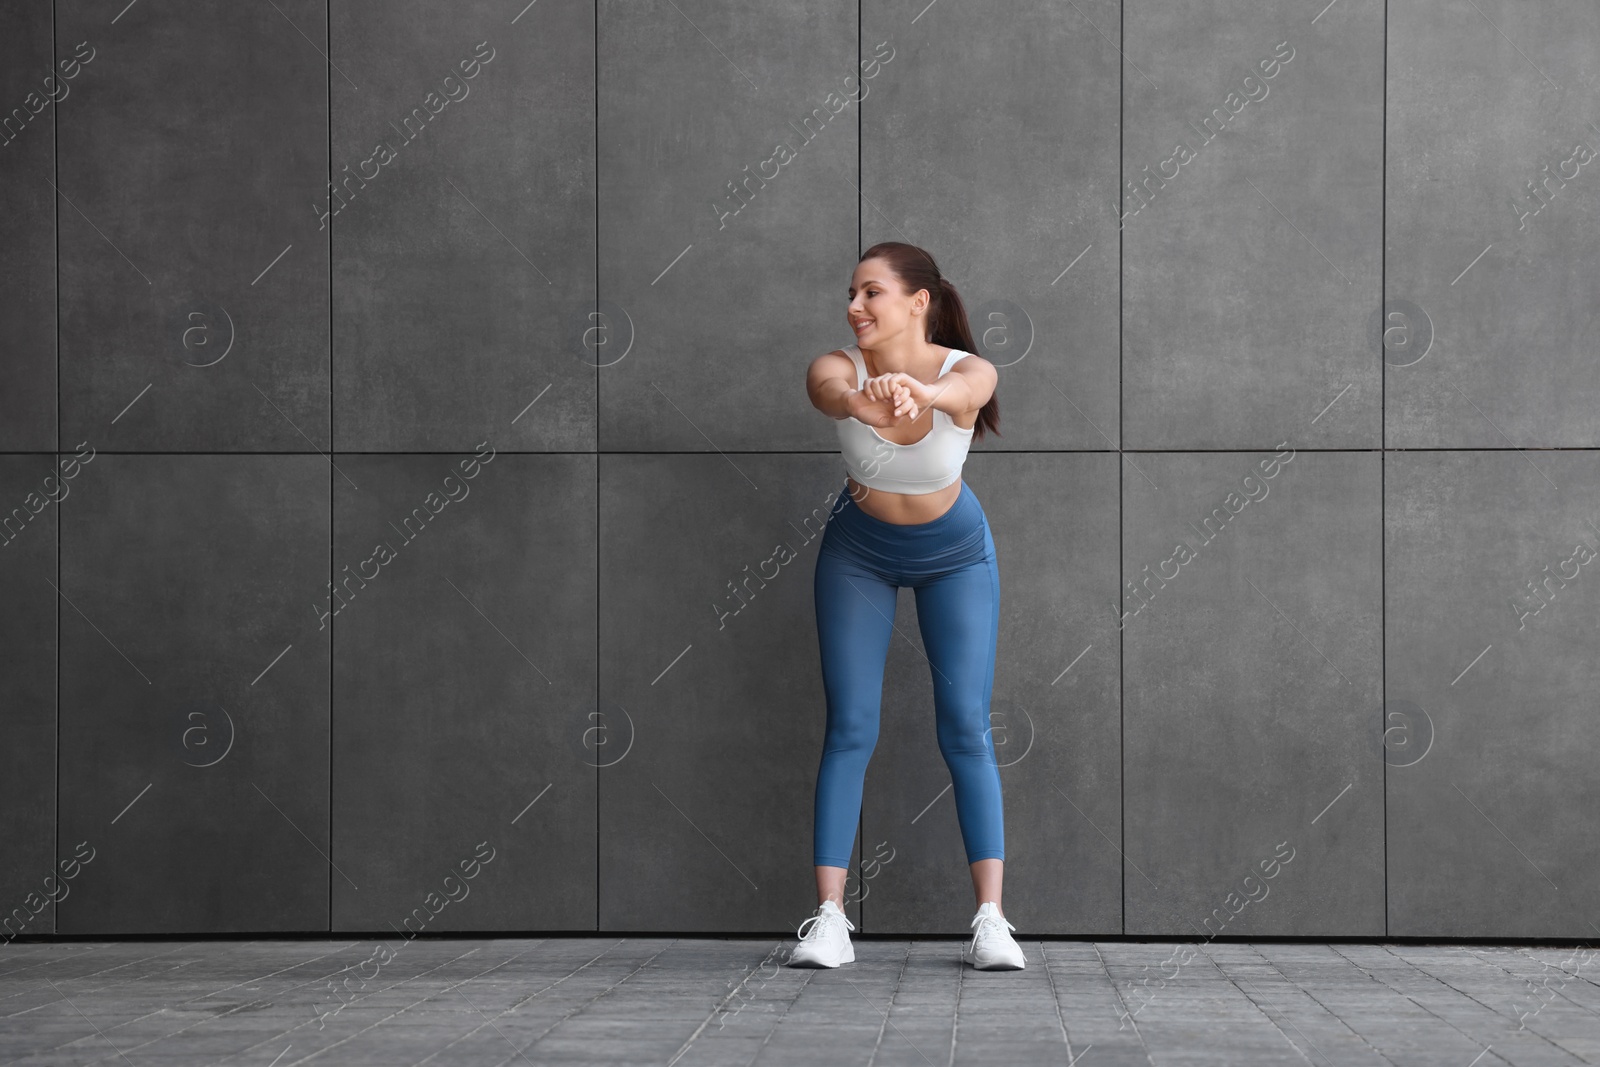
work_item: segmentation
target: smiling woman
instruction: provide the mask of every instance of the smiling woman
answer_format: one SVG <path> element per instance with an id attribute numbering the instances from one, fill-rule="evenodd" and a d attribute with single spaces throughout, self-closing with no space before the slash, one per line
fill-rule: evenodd
<path id="1" fill-rule="evenodd" d="M 971 441 L 998 427 L 995 368 L 976 354 L 960 296 L 926 250 L 888 241 L 864 252 L 851 281 L 847 315 L 859 343 L 817 357 L 809 367 L 807 387 L 813 405 L 837 421 L 847 488 L 825 531 L 814 571 L 814 597 L 826 703 L 825 737 L 815 790 L 813 855 L 820 907 L 801 926 L 792 966 L 835 967 L 855 960 L 843 907 L 843 891 L 860 813 L 865 771 L 877 741 L 885 662 L 899 587 L 911 587 L 933 679 L 938 742 L 952 779 L 957 815 L 978 903 L 965 960 L 980 969 L 1020 969 L 1026 962 L 999 907 L 1004 850 L 1001 784 L 989 719 L 999 621 L 999 574 L 994 542 L 983 508 L 960 477 Z"/>

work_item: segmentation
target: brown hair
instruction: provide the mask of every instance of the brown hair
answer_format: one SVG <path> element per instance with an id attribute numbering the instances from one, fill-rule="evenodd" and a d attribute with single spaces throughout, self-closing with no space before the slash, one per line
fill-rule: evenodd
<path id="1" fill-rule="evenodd" d="M 926 339 L 930 343 L 974 354 L 979 354 L 969 326 L 965 307 L 954 284 L 942 276 L 931 254 L 916 245 L 894 241 L 878 243 L 865 251 L 858 262 L 881 257 L 910 294 L 925 288 L 931 295 L 931 312 L 927 317 L 929 325 Z M 998 395 L 992 395 L 980 409 L 974 428 L 974 440 L 981 440 L 989 430 L 999 434 Z"/>

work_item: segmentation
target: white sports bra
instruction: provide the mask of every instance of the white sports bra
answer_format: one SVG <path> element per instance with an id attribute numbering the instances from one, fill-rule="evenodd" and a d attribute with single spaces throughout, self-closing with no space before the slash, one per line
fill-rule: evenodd
<path id="1" fill-rule="evenodd" d="M 926 494 L 945 488 L 959 480 L 975 428 L 962 428 L 944 411 L 934 407 L 932 414 L 933 425 L 922 438 L 910 444 L 901 444 L 884 439 L 875 428 L 852 417 L 836 420 L 846 473 L 860 484 L 872 489 L 905 494 Z M 851 357 L 857 367 L 857 389 L 863 385 L 867 377 L 867 369 L 858 345 L 851 345 L 841 350 Z M 939 371 L 940 377 L 948 373 L 953 364 L 971 353 L 952 349 Z"/>

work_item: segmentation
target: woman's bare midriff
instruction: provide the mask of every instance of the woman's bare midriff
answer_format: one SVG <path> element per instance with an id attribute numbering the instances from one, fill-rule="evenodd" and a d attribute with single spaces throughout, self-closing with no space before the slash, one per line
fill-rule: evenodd
<path id="1" fill-rule="evenodd" d="M 953 505 L 960 493 L 962 483 L 961 478 L 947 488 L 924 494 L 903 494 L 865 487 L 847 475 L 847 491 L 858 507 L 873 517 L 885 522 L 904 525 L 928 522 L 940 517 Z"/>

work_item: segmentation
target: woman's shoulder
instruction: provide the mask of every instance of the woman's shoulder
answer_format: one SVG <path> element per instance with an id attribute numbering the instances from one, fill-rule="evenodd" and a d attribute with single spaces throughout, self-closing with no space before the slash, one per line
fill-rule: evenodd
<path id="1" fill-rule="evenodd" d="M 998 382 L 998 370 L 991 362 L 979 354 L 964 350 L 951 349 L 946 356 L 946 373 L 961 371 L 969 383 L 981 398 L 977 407 L 982 407 L 993 395 Z"/>
<path id="2" fill-rule="evenodd" d="M 813 388 L 826 379 L 834 377 L 842 377 L 853 384 L 859 376 L 856 361 L 859 357 L 852 356 L 849 347 L 824 352 L 814 358 L 809 362 L 807 378 Z"/>
<path id="3" fill-rule="evenodd" d="M 979 364 L 992 366 L 987 359 L 980 355 L 967 350 L 948 348 L 943 359 L 952 368 L 968 359 L 977 360 Z"/>

